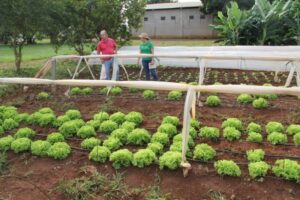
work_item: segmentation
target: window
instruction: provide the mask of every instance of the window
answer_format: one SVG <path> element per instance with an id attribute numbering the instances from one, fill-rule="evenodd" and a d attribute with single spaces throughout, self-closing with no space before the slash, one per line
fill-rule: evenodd
<path id="1" fill-rule="evenodd" d="M 176 20 L 176 17 L 175 16 L 171 16 L 171 20 Z"/>
<path id="2" fill-rule="evenodd" d="M 161 16 L 161 21 L 165 21 L 166 17 L 165 16 Z"/>
<path id="3" fill-rule="evenodd" d="M 144 21 L 148 21 L 148 17 L 144 17 Z"/>
<path id="4" fill-rule="evenodd" d="M 189 17 L 190 20 L 193 20 L 194 18 L 193 14 L 192 16 L 191 14 Z"/>
<path id="5" fill-rule="evenodd" d="M 200 19 L 205 19 L 206 17 L 204 14 L 202 15 L 200 15 Z"/>

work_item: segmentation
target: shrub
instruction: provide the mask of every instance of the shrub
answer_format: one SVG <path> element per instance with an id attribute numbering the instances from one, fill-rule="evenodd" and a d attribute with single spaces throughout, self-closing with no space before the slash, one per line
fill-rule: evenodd
<path id="1" fill-rule="evenodd" d="M 252 103 L 253 99 L 253 97 L 251 95 L 247 94 L 240 94 L 237 98 L 237 102 L 241 104 L 247 104 Z"/>
<path id="2" fill-rule="evenodd" d="M 114 121 L 115 122 L 120 125 L 121 124 L 125 121 L 125 114 L 121 112 L 117 112 L 115 113 L 110 116 L 110 120 Z"/>
<path id="3" fill-rule="evenodd" d="M 11 142 L 11 149 L 16 153 L 27 151 L 30 149 L 31 145 L 31 140 L 27 138 L 19 138 Z"/>
<path id="4" fill-rule="evenodd" d="M 181 133 L 176 135 L 173 137 L 173 143 L 180 142 L 182 142 L 182 134 Z M 192 148 L 196 145 L 195 144 L 191 136 L 189 136 L 188 139 L 188 145 L 191 149 Z"/>
<path id="5" fill-rule="evenodd" d="M 51 147 L 51 144 L 49 142 L 41 140 L 38 140 L 31 143 L 31 152 L 33 155 L 40 156 L 46 156 L 49 148 Z"/>
<path id="6" fill-rule="evenodd" d="M 182 92 L 180 91 L 170 91 L 168 94 L 167 99 L 173 101 L 178 101 L 182 99 Z"/>
<path id="7" fill-rule="evenodd" d="M 153 143 L 148 143 L 147 148 L 148 149 L 149 149 L 155 153 L 157 155 L 161 155 L 163 152 L 163 145 L 161 143 L 155 142 Z"/>
<path id="8" fill-rule="evenodd" d="M 94 115 L 94 120 L 96 120 L 100 122 L 105 122 L 103 121 L 109 120 L 109 114 L 106 112 L 100 112 Z"/>
<path id="9" fill-rule="evenodd" d="M 69 145 L 67 143 L 63 142 L 56 142 L 58 143 L 54 143 L 48 150 L 48 153 L 47 153 L 49 157 L 53 157 L 52 158 L 61 160 L 67 158 L 67 156 L 71 153 L 71 149 Z"/>
<path id="10" fill-rule="evenodd" d="M 194 155 L 193 158 L 196 159 L 203 161 L 207 161 L 212 159 L 216 156 L 216 152 L 212 147 L 207 144 L 199 144 L 197 145 L 196 145 L 193 155 Z"/>
<path id="11" fill-rule="evenodd" d="M 269 106 L 269 104 L 267 100 L 263 98 L 259 98 L 255 100 L 254 100 L 252 104 L 254 108 L 258 109 L 262 109 L 270 107 Z"/>
<path id="12" fill-rule="evenodd" d="M 137 88 L 130 88 L 128 89 L 129 93 L 136 93 L 141 91 L 141 89 Z"/>
<path id="13" fill-rule="evenodd" d="M 234 161 L 230 160 L 220 160 L 214 163 L 214 165 L 215 169 L 219 175 L 235 176 L 238 177 L 241 175 L 241 171 L 239 167 Z"/>
<path id="14" fill-rule="evenodd" d="M 75 87 L 73 88 L 72 88 L 70 92 L 72 96 L 73 95 L 81 95 L 83 93 L 81 89 L 79 87 Z"/>
<path id="15" fill-rule="evenodd" d="M 139 145 L 145 144 L 149 142 L 151 138 L 151 137 L 147 130 L 139 128 L 138 128 L 134 130 L 130 133 L 129 132 L 128 139 L 128 144 Z"/>
<path id="16" fill-rule="evenodd" d="M 122 89 L 119 87 L 114 87 L 111 89 L 111 93 L 114 95 L 120 95 L 122 93 Z"/>
<path id="17" fill-rule="evenodd" d="M 55 126 L 56 118 L 56 117 L 53 113 L 50 113 L 46 114 L 41 114 L 40 117 L 37 122 L 38 122 L 38 125 L 42 127 L 51 126 Z"/>
<path id="18" fill-rule="evenodd" d="M 88 95 L 93 93 L 93 89 L 89 87 L 85 87 L 85 88 L 81 90 L 81 93 L 85 95 Z"/>
<path id="19" fill-rule="evenodd" d="M 155 92 L 151 90 L 145 90 L 143 93 L 143 95 L 144 99 L 151 100 L 155 98 L 156 96 Z"/>
<path id="20" fill-rule="evenodd" d="M 247 129 L 248 132 L 252 132 L 261 133 L 261 126 L 259 124 L 252 122 L 248 124 Z"/>
<path id="21" fill-rule="evenodd" d="M 111 133 L 111 137 L 113 137 L 119 139 L 122 144 L 126 144 L 127 142 L 127 140 L 129 132 L 128 130 L 123 128 L 120 128 L 115 130 Z"/>
<path id="22" fill-rule="evenodd" d="M 64 115 L 58 117 L 57 118 L 54 125 L 57 127 L 59 127 L 64 123 L 71 120 L 68 116 Z"/>
<path id="23" fill-rule="evenodd" d="M 159 159 L 159 165 L 160 169 L 168 168 L 169 169 L 174 170 L 181 166 L 180 165 L 182 160 L 181 154 L 180 152 L 172 151 L 166 151 Z"/>
<path id="24" fill-rule="evenodd" d="M 109 149 L 107 147 L 101 146 L 95 146 L 91 152 L 89 154 L 89 159 L 94 161 L 103 163 L 106 162 L 106 161 L 109 157 L 111 153 Z"/>
<path id="25" fill-rule="evenodd" d="M 293 141 L 295 145 L 300 145 L 300 132 L 296 133 L 293 137 Z"/>
<path id="26" fill-rule="evenodd" d="M 94 127 L 86 125 L 87 126 L 83 126 L 78 130 L 77 135 L 78 136 L 84 139 L 87 138 L 91 137 L 96 136 L 96 133 Z"/>
<path id="27" fill-rule="evenodd" d="M 141 113 L 137 112 L 129 112 L 125 117 L 125 119 L 126 121 L 135 123 L 137 125 L 141 124 L 143 121 L 143 117 Z"/>
<path id="28" fill-rule="evenodd" d="M 281 123 L 272 121 L 270 123 L 269 121 L 267 125 L 266 126 L 266 131 L 269 135 L 270 134 L 274 132 L 284 133 L 284 127 Z"/>
<path id="29" fill-rule="evenodd" d="M 10 149 L 11 145 L 11 144 L 14 140 L 14 138 L 10 135 L 8 135 L 8 136 L 0 138 L 0 151 L 6 151 Z"/>
<path id="30" fill-rule="evenodd" d="M 156 142 L 161 143 L 163 145 L 168 145 L 169 143 L 169 138 L 168 134 L 164 133 L 156 132 L 156 133 L 152 135 L 151 142 L 154 142 L 152 143 Z"/>
<path id="31" fill-rule="evenodd" d="M 248 168 L 249 173 L 250 177 L 254 179 L 258 177 L 262 177 L 266 176 L 267 173 L 270 168 L 270 164 L 269 166 L 266 162 L 263 161 L 259 161 L 261 162 L 255 162 L 249 163 Z"/>
<path id="32" fill-rule="evenodd" d="M 233 127 L 226 127 L 223 131 L 224 138 L 230 141 L 238 140 L 241 136 L 241 132 L 235 128 Z"/>
<path id="33" fill-rule="evenodd" d="M 72 120 L 76 119 L 80 119 L 81 118 L 81 114 L 80 111 L 72 109 L 70 110 L 69 110 L 64 114 L 67 116 Z"/>
<path id="34" fill-rule="evenodd" d="M 276 132 L 272 132 L 274 133 L 269 134 L 267 138 L 268 142 L 269 142 L 274 145 L 280 144 L 284 144 L 287 143 L 287 135 L 286 135 L 282 133 Z"/>
<path id="35" fill-rule="evenodd" d="M 205 139 L 217 140 L 220 136 L 220 132 L 218 128 L 212 127 L 206 127 L 208 126 L 201 128 L 199 134 L 199 136 Z"/>
<path id="36" fill-rule="evenodd" d="M 102 132 L 106 134 L 109 134 L 118 128 L 118 124 L 115 122 L 111 120 L 109 120 L 102 122 L 102 124 L 100 126 L 100 132 Z"/>
<path id="37" fill-rule="evenodd" d="M 163 124 L 158 127 L 158 132 L 164 133 L 168 134 L 169 138 L 170 138 L 177 134 L 177 131 L 176 126 L 172 125 L 173 124 L 169 124 L 165 123 L 167 124 Z"/>
<path id="38" fill-rule="evenodd" d="M 219 97 L 217 96 L 208 96 L 206 100 L 206 104 L 209 106 L 213 107 L 218 106 L 221 104 L 221 101 Z"/>
<path id="39" fill-rule="evenodd" d="M 287 133 L 290 135 L 295 135 L 295 134 L 300 132 L 300 125 L 295 124 L 291 124 L 287 129 Z"/>
<path id="40" fill-rule="evenodd" d="M 107 147 L 110 151 L 114 151 L 118 149 L 122 146 L 122 144 L 118 138 L 111 137 L 107 138 L 105 141 L 104 139 L 103 146 Z"/>
<path id="41" fill-rule="evenodd" d="M 37 100 L 47 100 L 49 98 L 49 94 L 46 92 L 41 92 L 37 95 L 36 99 L 37 97 Z"/>
<path id="42" fill-rule="evenodd" d="M 200 122 L 195 119 L 191 119 L 190 124 L 190 126 L 196 129 L 197 131 L 200 127 Z"/>
<path id="43" fill-rule="evenodd" d="M 80 146 L 85 149 L 90 150 L 91 150 L 95 147 L 100 145 L 101 142 L 100 139 L 93 137 L 85 139 L 81 142 Z"/>
<path id="44" fill-rule="evenodd" d="M 18 127 L 19 125 L 14 119 L 10 118 L 7 119 L 6 118 L 3 122 L 2 126 L 5 131 L 8 131 Z"/>
<path id="45" fill-rule="evenodd" d="M 292 180 L 298 182 L 296 183 L 300 183 L 300 165 L 295 161 L 287 159 L 279 159 L 281 160 L 276 160 L 275 164 L 272 168 L 272 172 L 273 172 L 275 176 L 284 178 L 286 180 Z"/>
<path id="46" fill-rule="evenodd" d="M 265 155 L 265 152 L 261 149 L 253 149 L 255 150 L 250 150 L 246 152 L 247 156 L 247 160 L 250 162 L 258 162 L 263 160 Z"/>
<path id="47" fill-rule="evenodd" d="M 59 142 L 65 142 L 65 138 L 64 137 L 61 133 L 55 132 L 52 133 L 48 135 L 46 140 L 50 143 L 53 144 Z"/>
<path id="48" fill-rule="evenodd" d="M 122 149 L 117 151 L 116 151 L 111 154 L 109 159 L 112 163 L 112 166 L 116 169 L 120 169 L 122 167 L 126 167 L 130 166 L 131 163 L 133 159 L 133 154 L 127 149 Z"/>
<path id="49" fill-rule="evenodd" d="M 263 138 L 261 134 L 256 132 L 250 132 L 248 135 L 247 139 L 246 140 L 250 142 L 254 142 L 261 143 L 263 140 Z"/>
<path id="50" fill-rule="evenodd" d="M 189 134 L 194 140 L 197 136 L 197 131 L 194 129 L 196 128 L 190 127 L 189 132 Z"/>
<path id="51" fill-rule="evenodd" d="M 126 121 L 123 123 L 122 124 L 120 127 L 120 128 L 125 129 L 129 132 L 130 132 L 135 129 L 136 125 L 135 123 Z"/>
<path id="52" fill-rule="evenodd" d="M 165 116 L 163 119 L 162 124 L 167 124 L 165 123 L 169 124 L 172 124 L 177 127 L 179 124 L 179 118 L 175 116 Z"/>
<path id="53" fill-rule="evenodd" d="M 153 162 L 157 160 L 155 153 L 149 149 L 141 149 L 133 155 L 132 165 L 136 166 L 140 168 L 144 168 L 143 167 L 151 165 Z"/>
<path id="54" fill-rule="evenodd" d="M 16 133 L 14 136 L 16 138 L 32 138 L 36 135 L 35 131 L 30 128 L 20 128 Z"/>
<path id="55" fill-rule="evenodd" d="M 87 126 L 92 126 L 94 129 L 96 131 L 100 129 L 101 122 L 100 122 L 96 120 L 91 120 L 87 122 L 86 123 Z"/>
<path id="56" fill-rule="evenodd" d="M 243 129 L 242 122 L 236 118 L 229 118 L 222 123 L 222 127 L 223 129 L 229 127 L 233 127 L 240 131 L 244 130 Z"/>
<path id="57" fill-rule="evenodd" d="M 28 113 L 22 113 L 15 116 L 15 121 L 18 123 L 26 123 L 28 121 L 29 115 Z"/>

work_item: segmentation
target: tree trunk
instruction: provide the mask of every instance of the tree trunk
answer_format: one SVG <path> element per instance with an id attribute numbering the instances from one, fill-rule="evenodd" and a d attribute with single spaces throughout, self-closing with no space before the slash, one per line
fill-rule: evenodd
<path id="1" fill-rule="evenodd" d="M 13 50 L 14 50 L 15 60 L 15 66 L 18 73 L 19 73 L 21 68 L 22 54 L 22 45 L 24 44 L 18 44 L 16 40 L 14 40 L 12 44 Z"/>

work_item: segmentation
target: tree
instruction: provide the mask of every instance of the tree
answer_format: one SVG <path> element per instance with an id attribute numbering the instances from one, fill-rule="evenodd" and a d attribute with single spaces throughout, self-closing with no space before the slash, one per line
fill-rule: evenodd
<path id="1" fill-rule="evenodd" d="M 226 8 L 231 5 L 229 4 L 234 1 L 230 0 L 202 0 L 203 5 L 201 8 L 201 12 L 203 12 L 205 14 L 211 14 L 215 15 L 220 11 L 222 11 L 224 15 L 225 13 L 226 15 Z M 241 10 L 247 10 L 249 9 L 254 5 L 255 1 L 256 0 L 235 0 L 235 3 L 236 1 L 238 5 Z"/>
<path id="2" fill-rule="evenodd" d="M 47 20 L 47 6 L 52 0 L 38 0 L 40 1 L 32 0 L 0 0 L 0 17 L 1 21 L 0 26 L 0 34 L 3 42 L 9 44 L 13 50 L 15 58 L 15 65 L 18 72 L 21 68 L 22 54 L 22 50 L 25 43 L 26 45 L 26 38 L 30 37 L 35 33 L 41 30 Z"/>
<path id="3" fill-rule="evenodd" d="M 170 3 L 175 1 L 173 0 L 147 0 L 147 3 L 150 4 L 163 3 Z"/>

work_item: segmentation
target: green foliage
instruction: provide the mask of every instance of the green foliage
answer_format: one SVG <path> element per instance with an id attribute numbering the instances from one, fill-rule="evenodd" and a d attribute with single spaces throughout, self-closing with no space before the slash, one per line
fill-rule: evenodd
<path id="1" fill-rule="evenodd" d="M 173 137 L 173 143 L 180 142 L 182 142 L 183 138 L 182 140 L 182 134 L 180 134 L 182 133 L 178 134 Z M 188 145 L 191 149 L 192 148 L 196 145 L 195 144 L 192 137 L 189 135 L 188 140 Z"/>
<path id="2" fill-rule="evenodd" d="M 269 100 L 274 100 L 278 98 L 279 97 L 275 94 L 259 94 L 261 95 L 256 95 L 257 98 L 261 98 L 259 97 Z M 262 86 L 268 86 L 269 87 L 273 85 L 269 84 L 265 84 Z"/>
<path id="3" fill-rule="evenodd" d="M 254 108 L 258 109 L 262 109 L 270 107 L 269 106 L 269 104 L 267 100 L 263 98 L 259 97 L 261 98 L 259 98 L 255 100 L 254 100 L 252 104 Z"/>
<path id="4" fill-rule="evenodd" d="M 100 126 L 100 132 L 102 132 L 106 134 L 109 134 L 115 130 L 118 129 L 118 124 L 115 122 L 111 120 L 109 120 L 102 122 L 102 124 Z"/>
<path id="5" fill-rule="evenodd" d="M 137 88 L 130 88 L 128 89 L 129 93 L 136 93 L 141 91 L 141 89 Z"/>
<path id="6" fill-rule="evenodd" d="M 177 101 L 181 100 L 183 95 L 181 91 L 170 91 L 168 94 L 167 99 L 173 101 Z"/>
<path id="7" fill-rule="evenodd" d="M 1 136 L 4 132 L 4 130 L 2 126 L 0 126 L 0 134 Z"/>
<path id="8" fill-rule="evenodd" d="M 295 135 L 296 133 L 300 133 L 300 125 L 296 124 L 292 124 L 288 126 L 287 131 L 288 135 Z"/>
<path id="9" fill-rule="evenodd" d="M 241 171 L 239 167 L 234 161 L 230 160 L 218 160 L 220 161 L 216 161 L 214 164 L 215 169 L 219 175 L 235 176 L 237 177 L 241 176 Z"/>
<path id="10" fill-rule="evenodd" d="M 267 175 L 268 170 L 270 169 L 270 165 L 269 165 L 265 162 L 263 161 L 259 161 L 261 162 L 255 162 L 249 163 L 248 168 L 249 173 L 250 177 L 254 179 L 259 177 L 263 177 Z"/>
<path id="11" fill-rule="evenodd" d="M 127 142 L 127 140 L 129 132 L 127 129 L 121 128 L 119 128 L 115 130 L 111 133 L 111 137 L 113 137 L 119 139 L 122 144 L 126 144 Z"/>
<path id="12" fill-rule="evenodd" d="M 96 131 L 100 129 L 101 122 L 100 122 L 96 120 L 91 120 L 87 122 L 86 123 L 87 126 L 92 126 L 94 129 Z"/>
<path id="13" fill-rule="evenodd" d="M 196 129 L 197 131 L 200 127 L 200 122 L 195 119 L 191 119 L 190 126 Z"/>
<path id="14" fill-rule="evenodd" d="M 145 90 L 142 95 L 143 95 L 144 99 L 150 100 L 155 99 L 156 95 L 156 93 L 152 90 Z"/>
<path id="15" fill-rule="evenodd" d="M 29 115 L 28 113 L 23 113 L 16 115 L 15 120 L 17 123 L 26 123 L 28 121 Z"/>
<path id="16" fill-rule="evenodd" d="M 249 150 L 246 152 L 248 161 L 251 162 L 258 162 L 263 160 L 264 159 L 265 153 L 262 149 L 256 149 L 252 150 Z"/>
<path id="17" fill-rule="evenodd" d="M 212 159 L 216 156 L 216 152 L 212 147 L 207 144 L 199 144 L 197 145 L 196 145 L 193 155 L 194 155 L 193 158 L 196 159 L 203 161 L 207 161 Z"/>
<path id="18" fill-rule="evenodd" d="M 166 151 L 159 159 L 159 166 L 161 170 L 165 168 L 172 170 L 179 168 L 182 160 L 181 153 L 176 151 Z"/>
<path id="19" fill-rule="evenodd" d="M 106 161 L 109 157 L 111 153 L 109 149 L 107 147 L 101 146 L 95 146 L 91 152 L 89 154 L 89 159 L 94 161 L 103 163 L 106 162 Z"/>
<path id="20" fill-rule="evenodd" d="M 68 121 L 62 124 L 62 126 L 60 126 L 59 131 L 64 137 L 65 138 L 69 138 L 76 135 L 78 131 L 84 124 L 82 124 L 81 120 L 70 120 L 72 121 Z"/>
<path id="21" fill-rule="evenodd" d="M 26 128 L 28 127 L 24 128 L 21 128 L 18 130 L 14 136 L 16 138 L 26 138 L 24 137 L 32 139 L 36 134 L 36 132 L 30 128 Z"/>
<path id="22" fill-rule="evenodd" d="M 120 169 L 122 167 L 129 167 L 133 160 L 133 156 L 132 152 L 131 152 L 127 149 L 122 149 L 117 151 L 116 151 L 111 154 L 109 159 L 112 163 L 112 166 L 116 169 Z"/>
<path id="23" fill-rule="evenodd" d="M 92 150 L 94 147 L 99 146 L 101 142 L 100 139 L 94 137 L 90 137 L 90 138 L 85 139 L 81 142 L 80 146 L 85 149 L 90 150 Z"/>
<path id="24" fill-rule="evenodd" d="M 113 137 L 111 137 L 107 138 L 105 141 L 104 139 L 103 146 L 104 146 L 108 148 L 111 152 L 116 150 L 120 148 L 122 145 L 121 141 L 117 138 Z"/>
<path id="25" fill-rule="evenodd" d="M 163 119 L 162 124 L 168 123 L 166 124 L 172 124 L 177 127 L 178 126 L 180 122 L 178 117 L 174 116 L 165 116 Z"/>
<path id="26" fill-rule="evenodd" d="M 296 133 L 293 137 L 293 141 L 295 145 L 300 145 L 300 132 Z"/>
<path id="27" fill-rule="evenodd" d="M 208 96 L 206 100 L 206 104 L 209 106 L 214 107 L 219 106 L 221 103 L 221 101 L 219 97 L 217 96 Z"/>
<path id="28" fill-rule="evenodd" d="M 246 140 L 250 142 L 254 142 L 261 143 L 263 140 L 263 138 L 261 134 L 256 132 L 249 132 L 248 136 Z"/>
<path id="29" fill-rule="evenodd" d="M 143 117 L 141 113 L 137 112 L 129 112 L 125 117 L 125 119 L 126 121 L 135 123 L 137 125 L 141 124 L 143 121 Z"/>
<path id="30" fill-rule="evenodd" d="M 96 136 L 96 133 L 94 127 L 86 125 L 84 126 L 83 126 L 78 130 L 77 135 L 78 136 L 84 139 L 87 138 L 91 137 Z"/>
<path id="31" fill-rule="evenodd" d="M 106 112 L 100 112 L 94 115 L 94 120 L 101 122 L 108 120 L 109 120 L 109 114 Z"/>
<path id="32" fill-rule="evenodd" d="M 135 129 L 130 133 L 129 133 L 127 141 L 128 141 L 128 144 L 138 145 L 147 144 L 149 142 L 150 142 L 151 137 L 147 130 L 139 128 L 136 129 Z"/>
<path id="33" fill-rule="evenodd" d="M 111 94 L 116 95 L 120 95 L 122 93 L 122 89 L 119 87 L 113 87 L 111 90 Z"/>
<path id="34" fill-rule="evenodd" d="M 70 91 L 70 94 L 73 95 L 82 95 L 83 93 L 84 92 L 80 89 L 82 88 L 77 87 L 73 87 Z"/>
<path id="35" fill-rule="evenodd" d="M 259 124 L 252 122 L 248 124 L 247 129 L 248 132 L 252 132 L 261 133 L 261 126 Z"/>
<path id="36" fill-rule="evenodd" d="M 89 87 L 86 87 L 82 89 L 82 94 L 87 95 L 92 94 L 93 93 L 93 89 Z"/>
<path id="37" fill-rule="evenodd" d="M 201 128 L 199 134 L 200 137 L 206 139 L 217 140 L 220 136 L 220 132 L 218 128 L 214 127 L 206 127 L 208 126 Z"/>
<path id="38" fill-rule="evenodd" d="M 287 143 L 288 139 L 287 141 L 287 135 L 286 135 L 282 133 L 276 132 L 271 132 L 273 133 L 269 134 L 267 138 L 268 142 L 269 142 L 274 145 L 280 144 L 284 144 Z"/>
<path id="39" fill-rule="evenodd" d="M 157 155 L 161 155 L 163 152 L 163 145 L 161 143 L 155 142 L 153 143 L 148 143 L 147 148 L 148 149 L 149 149 L 155 153 Z"/>
<path id="40" fill-rule="evenodd" d="M 219 11 L 226 12 L 226 8 L 228 7 L 231 2 L 231 0 L 221 0 L 223 1 L 215 0 L 202 0 L 202 2 L 203 6 L 199 9 L 205 14 L 209 14 L 216 15 Z M 255 0 L 236 0 L 239 6 L 242 10 L 249 9 L 254 5 Z"/>
<path id="41" fill-rule="evenodd" d="M 266 131 L 269 135 L 270 134 L 274 132 L 284 133 L 284 127 L 281 123 L 273 121 L 269 122 L 268 122 L 266 126 Z"/>
<path id="42" fill-rule="evenodd" d="M 49 157 L 51 157 L 55 159 L 61 160 L 67 158 L 70 153 L 71 153 L 71 149 L 69 145 L 65 142 L 59 142 L 55 143 L 49 148 L 47 153 Z"/>
<path id="43" fill-rule="evenodd" d="M 229 127 L 233 127 L 240 131 L 244 130 L 243 129 L 242 122 L 236 118 L 229 118 L 222 123 L 222 127 L 223 129 Z"/>
<path id="44" fill-rule="evenodd" d="M 3 121 L 3 122 L 2 126 L 5 131 L 7 131 L 17 128 L 19 125 L 14 119 L 10 118 L 6 119 Z"/>
<path id="45" fill-rule="evenodd" d="M 123 113 L 121 112 L 117 112 L 113 114 L 112 114 L 109 119 L 115 122 L 120 125 L 121 124 L 125 121 L 125 116 L 127 116 Z"/>
<path id="46" fill-rule="evenodd" d="M 55 126 L 58 127 L 59 127 L 64 123 L 71 120 L 68 116 L 64 115 L 57 117 L 56 121 L 55 122 Z"/>
<path id="47" fill-rule="evenodd" d="M 106 87 L 101 89 L 100 90 L 100 94 L 106 95 L 108 93 L 109 89 L 110 88 Z"/>
<path id="48" fill-rule="evenodd" d="M 177 134 L 177 130 L 175 125 L 166 123 L 161 125 L 158 128 L 158 132 L 164 133 L 168 134 L 169 138 L 170 138 L 176 135 Z"/>
<path id="49" fill-rule="evenodd" d="M 130 132 L 136 128 L 136 124 L 132 122 L 125 121 L 126 122 L 122 123 L 122 126 L 121 124 L 120 128 L 125 129 L 129 132 Z"/>
<path id="50" fill-rule="evenodd" d="M 230 141 L 232 141 L 240 139 L 241 135 L 241 132 L 240 131 L 233 127 L 227 127 L 223 130 L 223 134 L 224 138 Z"/>
<path id="51" fill-rule="evenodd" d="M 149 149 L 141 149 L 137 151 L 139 152 L 134 153 L 132 163 L 135 167 L 136 166 L 140 168 L 144 168 L 143 167 L 151 165 L 153 162 L 157 160 L 155 153 Z"/>
<path id="52" fill-rule="evenodd" d="M 251 95 L 247 94 L 240 94 L 237 98 L 237 102 L 241 104 L 247 104 L 252 103 L 253 99 L 253 97 Z"/>
<path id="53" fill-rule="evenodd" d="M 3 120 L 11 118 L 13 119 L 17 116 L 18 112 L 17 113 L 17 108 L 12 106 L 1 106 L 0 114 L 0 118 L 4 119 Z"/>
<path id="54" fill-rule="evenodd" d="M 14 138 L 10 135 L 8 135 L 8 136 L 0 138 L 0 151 L 6 151 L 10 149 L 11 145 L 11 144 L 14 140 Z"/>
<path id="55" fill-rule="evenodd" d="M 37 121 L 38 125 L 42 127 L 51 126 L 55 126 L 56 121 L 56 117 L 55 114 L 51 113 L 46 113 L 48 114 L 42 114 L 40 115 L 38 120 Z"/>
<path id="56" fill-rule="evenodd" d="M 31 143 L 31 152 L 33 155 L 40 156 L 46 156 L 49 148 L 51 147 L 51 145 L 48 141 L 38 140 Z"/>
<path id="57" fill-rule="evenodd" d="M 168 145 L 169 143 L 169 138 L 168 134 L 164 133 L 156 132 L 156 133 L 152 135 L 151 142 L 153 143 L 157 142 L 162 144 L 163 145 Z"/>
<path id="58" fill-rule="evenodd" d="M 195 129 L 196 128 L 190 127 L 189 132 L 190 136 L 194 139 L 196 138 L 198 133 L 197 132 Z"/>
<path id="59" fill-rule="evenodd" d="M 80 119 L 81 118 L 81 114 L 80 111 L 72 109 L 70 110 L 69 110 L 64 114 L 67 116 L 72 120 L 76 119 Z"/>
<path id="60" fill-rule="evenodd" d="M 47 107 L 43 107 L 45 108 L 41 108 L 38 112 L 42 114 L 54 114 L 54 112 L 51 108 Z"/>
<path id="61" fill-rule="evenodd" d="M 37 100 L 45 100 L 49 99 L 50 95 L 46 92 L 41 92 L 37 95 L 36 99 L 37 97 Z"/>
<path id="62" fill-rule="evenodd" d="M 59 142 L 65 142 L 65 138 L 64 137 L 61 133 L 55 132 L 52 133 L 47 136 L 47 141 L 52 144 Z"/>
<path id="63" fill-rule="evenodd" d="M 16 153 L 27 151 L 30 149 L 31 145 L 31 140 L 27 138 L 18 138 L 11 142 L 11 149 Z"/>
<path id="64" fill-rule="evenodd" d="M 278 159 L 280 160 L 276 160 L 275 164 L 272 168 L 272 172 L 273 172 L 275 176 L 284 178 L 286 180 L 292 180 L 298 182 L 296 183 L 300 183 L 300 165 L 295 161 L 287 159 Z"/>
<path id="65" fill-rule="evenodd" d="M 182 142 L 174 142 L 170 147 L 170 151 L 174 151 L 179 152 L 181 153 L 182 151 Z M 192 152 L 189 147 L 188 145 L 186 156 L 187 154 L 187 157 L 192 157 Z"/>

